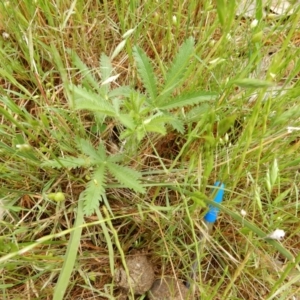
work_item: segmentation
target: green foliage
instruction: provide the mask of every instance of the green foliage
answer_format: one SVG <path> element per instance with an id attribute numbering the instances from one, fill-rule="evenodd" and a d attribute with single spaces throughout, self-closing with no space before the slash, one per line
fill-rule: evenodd
<path id="1" fill-rule="evenodd" d="M 186 91 L 181 94 L 177 93 L 189 74 L 189 69 L 194 49 L 194 38 L 189 38 L 182 45 L 166 73 L 164 81 L 160 84 L 156 77 L 152 63 L 143 50 L 137 46 L 133 48 L 133 54 L 139 75 L 146 89 L 146 95 L 127 86 L 112 88 L 112 83 L 118 78 L 118 74 L 114 74 L 114 70 L 111 59 L 116 56 L 115 51 L 111 58 L 102 53 L 100 59 L 100 69 L 101 83 L 97 82 L 93 73 L 74 52 L 68 51 L 75 67 L 79 70 L 82 77 L 81 85 L 68 84 L 68 94 L 72 96 L 72 102 L 75 110 L 87 110 L 95 113 L 96 121 L 101 126 L 107 118 L 112 118 L 120 129 L 119 138 L 129 143 L 130 151 L 138 149 L 140 143 L 148 133 L 154 133 L 162 135 L 166 134 L 169 126 L 182 134 L 184 133 L 184 121 L 178 113 L 174 110 L 214 100 L 218 94 L 212 92 L 194 91 Z M 105 193 L 109 178 L 118 181 L 122 187 L 131 189 L 142 194 L 145 190 L 140 182 L 141 173 L 117 162 L 116 156 L 107 156 L 104 146 L 100 143 L 97 150 L 87 140 L 79 139 L 76 145 L 81 154 L 77 157 L 66 156 L 46 161 L 42 164 L 43 167 L 62 168 L 93 168 L 93 173 L 82 194 L 84 213 L 88 215 L 92 214 L 98 206 Z"/>
<path id="2" fill-rule="evenodd" d="M 157 96 L 157 81 L 154 72 L 153 67 L 150 61 L 143 50 L 136 46 L 134 49 L 133 53 L 135 61 L 137 65 L 138 72 L 145 86 L 147 92 L 152 100 L 154 102 Z"/>
<path id="3" fill-rule="evenodd" d="M 146 95 L 126 86 L 114 89 L 111 89 L 111 82 L 118 77 L 113 74 L 112 64 L 109 58 L 104 54 L 101 55 L 100 64 L 100 72 L 103 85 L 97 86 L 91 74 L 87 72 L 86 67 L 77 56 L 73 55 L 73 59 L 76 67 L 80 69 L 82 74 L 87 74 L 87 78 L 84 78 L 83 82 L 88 83 L 80 86 L 68 85 L 73 96 L 74 104 L 76 110 L 87 110 L 97 113 L 101 113 L 104 119 L 108 116 L 112 118 L 124 128 L 120 133 L 120 138 L 141 141 L 147 134 L 152 132 L 164 135 L 167 131 L 167 124 L 179 132 L 183 133 L 184 123 L 178 114 L 173 112 L 174 109 L 179 109 L 186 106 L 190 106 L 213 100 L 218 96 L 215 92 L 193 91 L 187 91 L 181 94 L 175 94 L 185 81 L 186 77 L 190 74 L 188 71 L 194 49 L 194 38 L 189 38 L 182 45 L 166 73 L 164 82 L 159 84 L 154 71 L 152 63 L 143 50 L 136 46 L 133 49 L 133 55 L 137 68 L 138 73 L 146 89 Z"/>
<path id="4" fill-rule="evenodd" d="M 29 298 L 74 299 L 79 294 L 84 298 L 115 299 L 117 285 L 112 279 L 115 267 L 135 250 L 147 249 L 162 270 L 172 270 L 173 275 L 188 281 L 193 251 L 199 262 L 199 279 L 190 290 L 197 293 L 192 298 L 212 299 L 251 299 L 262 294 L 265 299 L 291 299 L 299 290 L 298 250 L 299 226 L 299 87 L 299 51 L 297 33 L 299 26 L 299 4 L 292 12 L 276 15 L 270 1 L 258 0 L 251 16 L 237 14 L 240 2 L 227 0 L 207 1 L 146 1 L 12 1 L 0 1 L 0 91 L 0 177 L 1 255 L 2 299 L 20 299 L 20 290 L 26 290 Z M 196 248 L 204 225 L 201 221 L 207 204 L 207 186 L 215 180 L 222 180 L 226 185 L 226 200 L 220 209 L 220 218 L 206 246 Z M 276 228 L 284 229 L 288 236 L 279 242 L 263 239 Z M 91 260 L 101 263 L 101 274 L 90 269 Z M 119 151 L 108 147 L 120 140 Z M 251 28 L 251 21 L 258 19 L 257 28 Z M 253 294 L 253 281 L 260 294 Z M 94 212 L 92 219 L 83 217 Z M 288 264 L 277 257 L 291 260 Z M 215 262 L 208 263 L 213 254 Z"/>
<path id="5" fill-rule="evenodd" d="M 141 173 L 125 166 L 120 165 L 115 161 L 120 159 L 113 156 L 107 156 L 103 145 L 100 143 L 97 150 L 87 141 L 83 139 L 79 139 L 77 142 L 77 147 L 80 152 L 81 150 L 81 156 L 77 158 L 71 157 L 60 157 L 55 160 L 49 160 L 42 163 L 42 167 L 63 168 L 76 168 L 78 167 L 93 168 L 93 173 L 85 189 L 81 194 L 81 198 L 83 202 L 83 209 L 85 214 L 89 215 L 93 214 L 99 205 L 99 203 L 104 195 L 109 178 L 108 174 L 125 188 L 133 189 L 135 192 L 144 193 L 145 191 L 141 183 L 140 184 Z"/>
<path id="6" fill-rule="evenodd" d="M 163 84 L 163 89 L 160 94 L 158 101 L 157 100 L 158 104 L 165 104 L 168 100 L 169 97 L 175 89 L 180 87 L 183 83 L 186 75 L 187 75 L 187 68 L 191 59 L 191 55 L 193 54 L 194 48 L 194 39 L 189 37 L 183 44 L 180 48 L 177 55 L 176 55 L 172 64 L 167 73 L 164 85 Z M 183 102 L 181 106 L 185 105 Z"/>

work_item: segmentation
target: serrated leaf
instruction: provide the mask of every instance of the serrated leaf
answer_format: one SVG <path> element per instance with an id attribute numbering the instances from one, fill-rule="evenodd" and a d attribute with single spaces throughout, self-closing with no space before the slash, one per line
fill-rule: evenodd
<path id="1" fill-rule="evenodd" d="M 161 125 L 172 120 L 174 120 L 175 117 L 167 114 L 159 113 L 157 114 L 152 116 L 145 120 L 143 123 L 145 126 L 148 125 Z"/>
<path id="2" fill-rule="evenodd" d="M 107 158 L 106 155 L 106 150 L 104 145 L 102 144 L 104 143 L 100 143 L 97 150 L 98 161 L 100 161 L 105 162 Z"/>
<path id="3" fill-rule="evenodd" d="M 245 88 L 261 88 L 270 87 L 274 85 L 272 82 L 258 79 L 250 78 L 245 78 L 241 79 L 237 79 L 232 82 L 238 86 Z"/>
<path id="4" fill-rule="evenodd" d="M 152 101 L 154 101 L 155 100 L 157 96 L 157 92 L 156 79 L 153 69 L 153 67 L 149 59 L 143 50 L 136 46 L 133 51 L 134 58 L 137 65 L 138 73 L 141 78 L 144 85 Z"/>
<path id="5" fill-rule="evenodd" d="M 41 163 L 41 167 L 45 167 L 58 168 L 58 169 L 63 168 L 70 168 L 85 167 L 89 167 L 91 164 L 91 162 L 89 158 L 85 157 L 65 157 L 63 158 L 59 158 L 56 160 L 48 160 Z"/>
<path id="6" fill-rule="evenodd" d="M 101 201 L 101 197 L 104 195 L 105 191 L 106 164 L 100 164 L 94 172 L 93 176 L 92 174 L 92 178 L 88 183 L 86 189 L 82 192 L 83 198 L 84 213 L 88 216 L 94 213 L 95 209 L 99 206 L 99 202 Z"/>
<path id="7" fill-rule="evenodd" d="M 179 119 L 173 119 L 175 120 L 171 120 L 170 123 L 173 128 L 174 129 L 179 132 L 179 133 L 184 134 L 184 123 Z"/>
<path id="8" fill-rule="evenodd" d="M 160 113 L 158 114 L 153 116 L 149 118 L 144 121 L 144 127 L 147 132 L 156 132 L 161 134 L 165 136 L 166 132 L 165 124 L 170 124 L 175 129 L 182 133 L 184 132 L 184 130 L 183 123 L 173 115 L 166 113 Z"/>
<path id="9" fill-rule="evenodd" d="M 130 188 L 137 192 L 144 193 L 145 193 L 145 190 L 141 184 L 140 185 L 139 179 L 142 175 L 140 173 L 134 170 L 127 167 L 121 166 L 111 162 L 108 162 L 107 165 L 109 171 L 114 177 L 120 183 L 124 185 L 124 188 Z"/>
<path id="10" fill-rule="evenodd" d="M 195 122 L 199 121 L 203 114 L 207 114 L 208 111 L 211 110 L 211 106 L 207 103 L 202 103 L 201 105 L 191 108 L 186 114 L 184 119 L 185 119 L 186 122 Z"/>
<path id="11" fill-rule="evenodd" d="M 121 86 L 119 87 L 118 87 L 112 90 L 108 93 L 108 98 L 121 97 L 129 97 L 131 95 L 132 91 L 132 89 L 128 86 Z"/>
<path id="12" fill-rule="evenodd" d="M 102 53 L 100 57 L 100 70 L 101 80 L 104 81 L 108 79 L 111 75 L 113 71 L 113 67 L 110 59 L 106 54 Z"/>
<path id="13" fill-rule="evenodd" d="M 159 125 L 152 124 L 148 124 L 146 125 L 145 126 L 145 130 L 148 132 L 154 132 L 164 135 L 166 134 L 166 129 L 163 124 Z"/>
<path id="14" fill-rule="evenodd" d="M 185 41 L 180 48 L 168 72 L 167 73 L 165 83 L 162 91 L 160 95 L 159 94 L 160 100 L 166 99 L 168 94 L 169 96 L 177 86 L 178 88 L 182 82 L 187 67 L 194 49 L 194 39 L 191 37 Z"/>
<path id="15" fill-rule="evenodd" d="M 71 50 L 69 50 L 67 51 L 71 54 L 71 58 L 74 65 L 78 68 L 81 73 L 83 78 L 87 81 L 90 86 L 91 87 L 97 90 L 100 90 L 99 82 L 97 82 L 97 81 L 92 74 L 90 69 L 88 67 L 80 58 L 77 54 L 77 53 Z"/>
<path id="16" fill-rule="evenodd" d="M 80 109 L 84 109 L 89 110 L 95 112 L 100 112 L 109 116 L 115 116 L 116 114 L 112 105 L 105 99 L 98 94 L 92 93 L 94 92 L 89 91 L 82 87 L 78 87 L 74 85 L 73 84 L 70 88 L 70 89 L 74 96 L 74 99 L 75 109 L 79 110 Z"/>
<path id="17" fill-rule="evenodd" d="M 120 121 L 124 126 L 133 130 L 135 128 L 135 124 L 133 118 L 128 114 L 120 114 L 118 117 Z"/>
<path id="18" fill-rule="evenodd" d="M 170 110 L 176 108 L 197 104 L 206 101 L 211 101 L 216 99 L 217 97 L 217 93 L 212 92 L 198 91 L 199 92 L 195 92 L 186 94 L 182 94 L 174 98 L 168 102 L 163 104 L 159 105 L 158 106 L 159 109 Z"/>
<path id="19" fill-rule="evenodd" d="M 101 88 L 106 96 L 110 89 L 110 85 L 103 85 L 103 81 L 104 83 L 111 75 L 113 71 L 113 67 L 110 59 L 106 54 L 102 53 L 100 57 L 100 74 L 102 82 Z"/>
<path id="20" fill-rule="evenodd" d="M 80 151 L 84 154 L 93 159 L 93 161 L 97 161 L 99 158 L 95 149 L 92 144 L 88 141 L 84 139 L 80 138 L 82 139 L 78 139 L 77 143 L 77 147 L 79 151 Z"/>
<path id="21" fill-rule="evenodd" d="M 137 138 L 137 139 L 139 142 L 143 140 L 142 139 L 146 136 L 146 130 L 143 128 L 139 128 L 135 131 Z"/>

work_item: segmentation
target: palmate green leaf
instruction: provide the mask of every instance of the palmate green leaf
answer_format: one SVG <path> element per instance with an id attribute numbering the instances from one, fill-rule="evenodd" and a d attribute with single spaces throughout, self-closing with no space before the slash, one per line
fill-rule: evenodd
<path id="1" fill-rule="evenodd" d="M 68 156 L 63 158 L 59 158 L 56 160 L 48 160 L 41 163 L 41 167 L 45 167 L 58 168 L 58 169 L 63 168 L 71 168 L 84 167 L 88 167 L 91 165 L 91 161 L 90 158 L 86 157 L 74 157 Z"/>
<path id="2" fill-rule="evenodd" d="M 95 149 L 90 142 L 84 139 L 80 138 L 77 142 L 77 147 L 79 151 L 93 159 L 95 161 L 99 160 L 99 157 Z"/>
<path id="3" fill-rule="evenodd" d="M 183 94 L 182 94 L 174 98 L 168 102 L 157 106 L 160 109 L 169 110 L 186 106 L 191 105 L 197 104 L 203 102 L 215 100 L 217 97 L 217 93 L 211 92 L 199 91 L 191 93 Z"/>
<path id="4" fill-rule="evenodd" d="M 95 112 L 100 112 L 107 115 L 112 117 L 116 116 L 116 113 L 112 105 L 105 99 L 99 95 L 87 90 L 86 89 L 82 87 L 78 87 L 74 85 L 70 85 L 70 91 L 73 93 L 75 109 L 79 110 L 80 109 L 84 109 Z"/>
<path id="5" fill-rule="evenodd" d="M 150 59 L 148 58 L 143 50 L 136 46 L 135 46 L 133 50 L 133 53 L 135 61 L 137 65 L 138 73 L 141 78 L 144 85 L 152 101 L 156 100 L 157 94 L 157 90 L 156 79 Z"/>
<path id="6" fill-rule="evenodd" d="M 145 193 L 145 190 L 139 181 L 140 176 L 142 175 L 140 173 L 134 170 L 127 167 L 118 165 L 112 162 L 107 162 L 107 166 L 109 171 L 114 177 L 120 183 L 125 187 L 123 188 L 130 188 L 137 192 L 144 193 Z"/>
<path id="7" fill-rule="evenodd" d="M 183 79 L 192 54 L 194 49 L 194 40 L 191 36 L 190 38 L 186 40 L 180 48 L 168 72 L 167 73 L 165 83 L 163 89 L 160 94 L 159 97 L 159 101 L 157 102 L 162 102 L 163 100 L 167 98 L 167 96 L 171 94 L 175 88 L 178 88 L 182 82 Z"/>
<path id="8" fill-rule="evenodd" d="M 84 214 L 88 216 L 94 213 L 96 208 L 98 207 L 102 197 L 104 195 L 105 191 L 106 166 L 105 164 L 100 164 L 94 172 L 92 176 L 92 178 L 88 183 L 86 189 L 82 192 L 83 202 L 83 206 Z"/>

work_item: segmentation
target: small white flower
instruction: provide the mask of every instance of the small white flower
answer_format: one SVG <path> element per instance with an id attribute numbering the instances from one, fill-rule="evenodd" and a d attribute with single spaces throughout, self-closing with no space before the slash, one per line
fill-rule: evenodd
<path id="1" fill-rule="evenodd" d="M 277 229 L 265 237 L 268 239 L 278 240 L 282 240 L 284 238 L 285 234 L 284 230 L 278 229 Z"/>
<path id="2" fill-rule="evenodd" d="M 243 217 L 244 217 L 248 214 L 247 213 L 243 208 L 240 212 Z"/>
<path id="3" fill-rule="evenodd" d="M 258 22 L 258 21 L 259 20 L 255 19 L 251 22 L 250 27 L 251 28 L 255 28 L 257 26 Z"/>

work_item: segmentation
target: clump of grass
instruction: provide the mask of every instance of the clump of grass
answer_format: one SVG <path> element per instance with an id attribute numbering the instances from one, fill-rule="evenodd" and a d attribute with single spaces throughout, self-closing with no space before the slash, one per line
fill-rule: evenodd
<path id="1" fill-rule="evenodd" d="M 120 1 L 39 1 L 6 1 L 0 3 L 0 90 L 0 145 L 1 251 L 2 299 L 17 299 L 22 295 L 38 299 L 73 299 L 77 298 L 114 299 L 119 292 L 113 280 L 116 264 L 124 264 L 126 256 L 137 251 L 148 252 L 158 277 L 166 275 L 188 280 L 193 253 L 197 252 L 200 276 L 194 284 L 196 299 L 200 293 L 203 299 L 287 299 L 299 294 L 299 258 L 298 179 L 299 123 L 300 111 L 298 101 L 299 89 L 298 38 L 299 7 L 288 18 L 270 19 L 263 17 L 257 5 L 257 26 L 250 26 L 253 20 L 235 15 L 236 7 L 224 5 L 223 1 L 201 4 L 196 1 L 147 1 L 143 3 Z M 206 204 L 210 202 L 209 187 L 217 179 L 226 184 L 226 195 L 220 218 L 206 247 L 198 248 L 198 237 L 203 229 L 202 222 Z M 286 232 L 286 238 L 280 242 L 265 240 L 264 236 L 278 228 Z M 61 202 L 49 195 L 62 193 Z M 95 201 L 89 202 L 91 189 Z M 101 173 L 94 177 L 101 164 Z"/>

